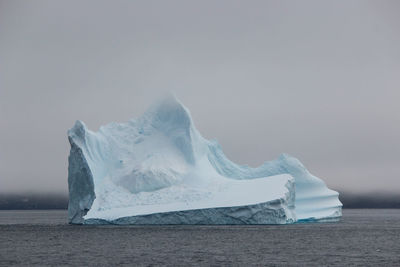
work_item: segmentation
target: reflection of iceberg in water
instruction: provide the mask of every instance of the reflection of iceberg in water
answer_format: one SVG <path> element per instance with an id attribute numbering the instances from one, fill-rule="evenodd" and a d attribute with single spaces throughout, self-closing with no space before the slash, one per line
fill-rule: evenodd
<path id="1" fill-rule="evenodd" d="M 124 123 L 111 123 L 102 127 L 96 133 L 89 130 L 79 120 L 68 132 L 71 149 L 69 159 L 69 223 L 157 224 L 282 224 L 300 221 L 337 221 L 341 216 L 341 204 L 338 198 L 338 193 L 327 188 L 323 181 L 309 173 L 297 159 L 287 155 L 282 155 L 276 160 L 268 162 L 257 168 L 237 165 L 226 158 L 217 142 L 204 139 L 195 128 L 188 110 L 172 95 L 151 108 L 141 118 Z"/>

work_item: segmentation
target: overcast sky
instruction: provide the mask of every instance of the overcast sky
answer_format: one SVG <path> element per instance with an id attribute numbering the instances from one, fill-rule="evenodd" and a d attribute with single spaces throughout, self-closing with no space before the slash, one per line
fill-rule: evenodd
<path id="1" fill-rule="evenodd" d="M 172 91 L 190 109 L 196 126 L 205 138 L 216 138 L 229 158 L 238 163 L 256 166 L 285 152 L 299 158 L 312 173 L 322 178 L 332 188 L 357 192 L 380 191 L 400 192 L 400 1 L 143 1 L 0 1 L 0 193 L 22 191 L 66 193 L 69 146 L 67 132 L 77 119 L 83 120 L 92 130 L 112 121 L 124 121 L 141 115 L 149 105 L 167 91 Z"/>

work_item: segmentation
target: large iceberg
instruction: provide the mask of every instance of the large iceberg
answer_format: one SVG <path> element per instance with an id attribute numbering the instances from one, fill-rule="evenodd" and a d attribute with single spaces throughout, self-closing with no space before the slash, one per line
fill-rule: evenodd
<path id="1" fill-rule="evenodd" d="M 98 132 L 89 131 L 84 123 L 78 120 L 68 132 L 68 136 L 71 146 L 68 171 L 69 199 L 68 216 L 69 223 L 76 224 L 258 224 L 283 224 L 313 221 L 338 221 L 341 216 L 341 203 L 338 198 L 338 193 L 327 188 L 323 181 L 309 173 L 303 165 L 295 158 L 285 154 L 274 160 L 255 168 L 235 164 L 226 157 L 217 142 L 204 139 L 196 129 L 189 112 L 175 97 L 170 95 L 152 107 L 139 118 L 125 123 L 111 123 L 100 128 Z"/>

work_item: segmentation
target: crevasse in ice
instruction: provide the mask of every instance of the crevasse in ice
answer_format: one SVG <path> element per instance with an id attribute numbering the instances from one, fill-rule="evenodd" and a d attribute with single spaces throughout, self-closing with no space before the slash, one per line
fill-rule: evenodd
<path id="1" fill-rule="evenodd" d="M 170 95 L 154 105 L 139 118 L 125 123 L 111 123 L 100 128 L 98 132 L 89 131 L 84 123 L 78 120 L 68 132 L 68 136 L 71 146 L 68 171 L 69 196 L 68 219 L 71 224 L 98 224 L 102 223 L 117 224 L 282 224 L 312 221 L 338 221 L 341 216 L 341 204 L 335 191 L 328 189 L 324 182 L 311 174 L 307 170 L 296 158 L 283 154 L 276 160 L 267 162 L 256 168 L 238 165 L 228 159 L 217 142 L 204 139 L 196 129 L 189 112 L 174 96 Z"/>

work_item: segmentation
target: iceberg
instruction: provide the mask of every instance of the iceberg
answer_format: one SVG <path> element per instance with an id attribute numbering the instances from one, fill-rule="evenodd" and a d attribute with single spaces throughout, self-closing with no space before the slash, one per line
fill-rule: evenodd
<path id="1" fill-rule="evenodd" d="M 297 159 L 283 153 L 278 159 L 267 162 L 256 168 L 235 164 L 226 157 L 217 141 L 204 139 L 194 126 L 189 110 L 178 101 L 173 95 L 169 95 L 149 108 L 142 116 L 124 123 L 113 123 L 100 127 L 98 132 L 91 131 L 80 120 L 67 132 L 71 147 L 69 156 L 68 177 L 69 194 L 68 221 L 72 224 L 287 224 L 299 222 L 331 222 L 340 220 L 342 205 L 338 198 L 338 193 L 328 188 L 322 180 L 312 175 Z"/>

